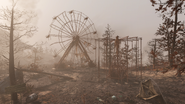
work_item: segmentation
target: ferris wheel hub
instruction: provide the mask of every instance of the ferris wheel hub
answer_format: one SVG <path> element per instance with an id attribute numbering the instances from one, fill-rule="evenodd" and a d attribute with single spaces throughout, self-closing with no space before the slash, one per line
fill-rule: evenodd
<path id="1" fill-rule="evenodd" d="M 77 35 L 78 36 L 73 36 L 73 41 L 79 40 L 79 36 Z"/>
<path id="2" fill-rule="evenodd" d="M 73 37 L 74 36 L 78 36 L 79 35 L 78 32 L 75 31 L 71 33 Z"/>

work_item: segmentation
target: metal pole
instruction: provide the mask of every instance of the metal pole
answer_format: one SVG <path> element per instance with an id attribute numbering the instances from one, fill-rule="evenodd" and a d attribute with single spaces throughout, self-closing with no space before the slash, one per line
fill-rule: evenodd
<path id="1" fill-rule="evenodd" d="M 106 48 L 106 67 L 108 70 L 108 36 L 107 34 L 105 46 Z"/>
<path id="2" fill-rule="evenodd" d="M 131 73 L 133 73 L 133 50 L 134 52 L 133 47 L 133 40 L 132 43 L 132 54 L 131 58 L 132 56 L 131 65 Z"/>
<path id="3" fill-rule="evenodd" d="M 142 79 L 142 67 L 143 69 L 142 64 L 142 38 L 140 38 L 140 49 L 141 53 L 140 51 L 141 55 L 141 81 Z"/>
<path id="4" fill-rule="evenodd" d="M 96 38 L 95 41 L 95 65 L 97 66 L 96 60 L 97 56 L 96 54 L 97 50 Z"/>
<path id="5" fill-rule="evenodd" d="M 126 45 L 127 43 L 127 53 L 126 57 L 127 63 L 127 84 L 128 82 L 128 36 L 126 41 L 127 41 Z"/>
<path id="6" fill-rule="evenodd" d="M 136 36 L 136 77 L 137 75 L 137 42 L 138 38 Z"/>
<path id="7" fill-rule="evenodd" d="M 100 40 L 98 38 L 98 81 L 100 76 L 100 74 L 99 76 L 100 64 Z"/>
<path id="8" fill-rule="evenodd" d="M 140 72 L 139 67 L 139 57 L 140 59 L 139 55 L 140 57 L 139 44 L 139 37 L 137 37 L 137 69 L 138 79 L 139 77 L 139 73 L 140 75 L 139 70 Z"/>
<path id="9" fill-rule="evenodd" d="M 100 70 L 101 62 L 101 54 L 100 56 L 101 52 L 100 43 L 101 42 L 99 38 L 99 47 L 98 45 L 99 49 L 99 68 Z"/>
<path id="10" fill-rule="evenodd" d="M 133 40 L 132 42 L 132 56 L 133 54 Z M 131 63 L 131 69 L 133 64 L 133 63 Z M 133 56 L 132 58 L 132 62 L 133 62 Z"/>

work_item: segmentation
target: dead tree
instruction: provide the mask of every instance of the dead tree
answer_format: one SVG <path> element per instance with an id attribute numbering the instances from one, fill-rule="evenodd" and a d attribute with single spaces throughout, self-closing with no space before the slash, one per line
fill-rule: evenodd
<path id="1" fill-rule="evenodd" d="M 14 50 L 15 50 L 14 46 L 14 42 L 24 36 L 32 36 L 36 31 L 36 27 L 27 25 L 31 22 L 31 20 L 34 16 L 31 12 L 31 15 L 29 12 L 17 10 L 15 7 L 17 3 L 17 1 L 12 0 L 12 6 L 9 8 L 2 8 L 0 11 L 1 14 L 0 17 L 1 22 L 0 27 L 2 29 L 5 31 L 10 31 L 10 33 L 9 38 L 10 36 L 9 43 L 9 69 L 10 85 L 12 86 L 16 85 L 15 71 L 14 66 Z M 18 100 L 17 95 L 17 93 L 13 92 L 11 94 L 11 99 L 12 99 L 14 104 L 16 104 Z M 16 38 L 14 37 L 14 33 L 16 33 Z"/>
<path id="2" fill-rule="evenodd" d="M 173 61 L 173 60 L 175 53 L 175 49 L 176 45 L 175 42 L 176 44 L 177 34 L 176 36 L 177 32 L 178 17 L 179 16 L 177 15 L 182 13 L 184 9 L 183 7 L 185 6 L 184 1 L 185 0 L 167 0 L 164 2 L 163 2 L 160 0 L 158 0 L 158 2 L 155 0 L 150 0 L 152 4 L 152 6 L 156 6 L 157 4 L 158 8 L 154 9 L 158 12 L 162 13 L 162 17 L 163 19 L 167 16 L 171 17 L 174 16 L 175 16 L 173 33 L 172 40 L 171 56 L 170 60 L 170 64 L 171 68 L 174 62 Z"/>
<path id="3" fill-rule="evenodd" d="M 168 61 L 170 64 L 170 59 L 172 46 L 172 42 L 173 30 L 173 20 L 169 18 L 166 17 L 163 23 L 161 24 L 160 25 L 155 35 L 158 36 L 162 36 L 160 40 L 158 42 L 160 46 L 159 49 L 160 47 L 163 51 L 167 51 L 168 53 Z"/>
<path id="4" fill-rule="evenodd" d="M 109 25 L 109 23 L 106 28 L 105 34 L 103 34 L 104 40 L 104 45 L 106 49 L 104 55 L 105 53 L 106 66 L 108 66 L 110 70 L 111 64 L 111 59 L 112 55 L 110 54 L 112 54 L 113 46 L 113 42 L 111 38 L 114 33 L 113 29 L 112 31 L 111 29 Z"/>
<path id="5" fill-rule="evenodd" d="M 164 61 L 163 58 L 163 50 L 161 50 L 159 43 L 160 39 L 154 39 L 148 43 L 149 48 L 150 48 L 149 52 L 147 52 L 148 54 L 150 64 L 153 64 L 153 69 L 157 68 L 156 67 L 156 65 L 160 65 L 160 63 Z"/>

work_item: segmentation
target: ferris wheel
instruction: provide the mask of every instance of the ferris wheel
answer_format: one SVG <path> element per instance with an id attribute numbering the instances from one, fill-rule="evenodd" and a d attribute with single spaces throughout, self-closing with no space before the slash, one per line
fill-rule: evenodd
<path id="1" fill-rule="evenodd" d="M 61 53 L 63 54 L 59 62 L 60 63 L 61 63 L 65 60 L 72 60 L 77 63 L 82 61 L 82 59 L 83 59 L 91 65 L 93 64 L 92 59 L 94 55 L 93 56 L 95 48 L 96 50 L 95 39 L 99 38 L 98 37 L 97 32 L 95 28 L 94 24 L 91 20 L 91 19 L 81 12 L 72 10 L 73 11 L 65 11 L 60 14 L 59 15 L 54 17 L 52 22 L 50 26 L 49 36 L 48 34 L 47 38 L 54 37 L 54 38 L 58 38 L 58 41 L 55 42 L 50 45 L 58 44 L 60 45 L 60 49 L 56 52 L 56 56 L 57 55 Z"/>

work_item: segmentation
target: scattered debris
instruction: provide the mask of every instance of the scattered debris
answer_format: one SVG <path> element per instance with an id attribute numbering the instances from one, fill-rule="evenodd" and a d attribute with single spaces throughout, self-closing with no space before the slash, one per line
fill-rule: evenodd
<path id="1" fill-rule="evenodd" d="M 104 100 L 103 100 L 98 97 L 97 98 L 100 102 L 104 102 Z"/>
<path id="2" fill-rule="evenodd" d="M 52 91 L 44 91 L 42 92 L 41 92 L 37 95 L 45 95 L 51 92 Z"/>
<path id="3" fill-rule="evenodd" d="M 114 95 L 111 97 L 114 101 L 116 98 L 116 96 Z"/>
<path id="4" fill-rule="evenodd" d="M 160 96 L 162 97 L 162 99 L 159 100 L 161 101 L 157 101 L 157 104 L 166 104 L 166 103 L 163 98 L 162 96 L 161 95 L 163 94 L 160 92 L 161 94 L 158 94 L 154 88 L 153 84 L 154 82 L 152 84 L 152 80 L 150 79 L 147 80 L 142 82 L 140 86 L 140 90 L 138 95 L 135 97 L 143 98 L 141 99 L 148 100 L 153 99 L 159 97 Z"/>
<path id="5" fill-rule="evenodd" d="M 35 102 L 38 98 L 38 93 L 34 93 L 30 95 L 26 98 L 26 103 L 31 103 Z"/>

